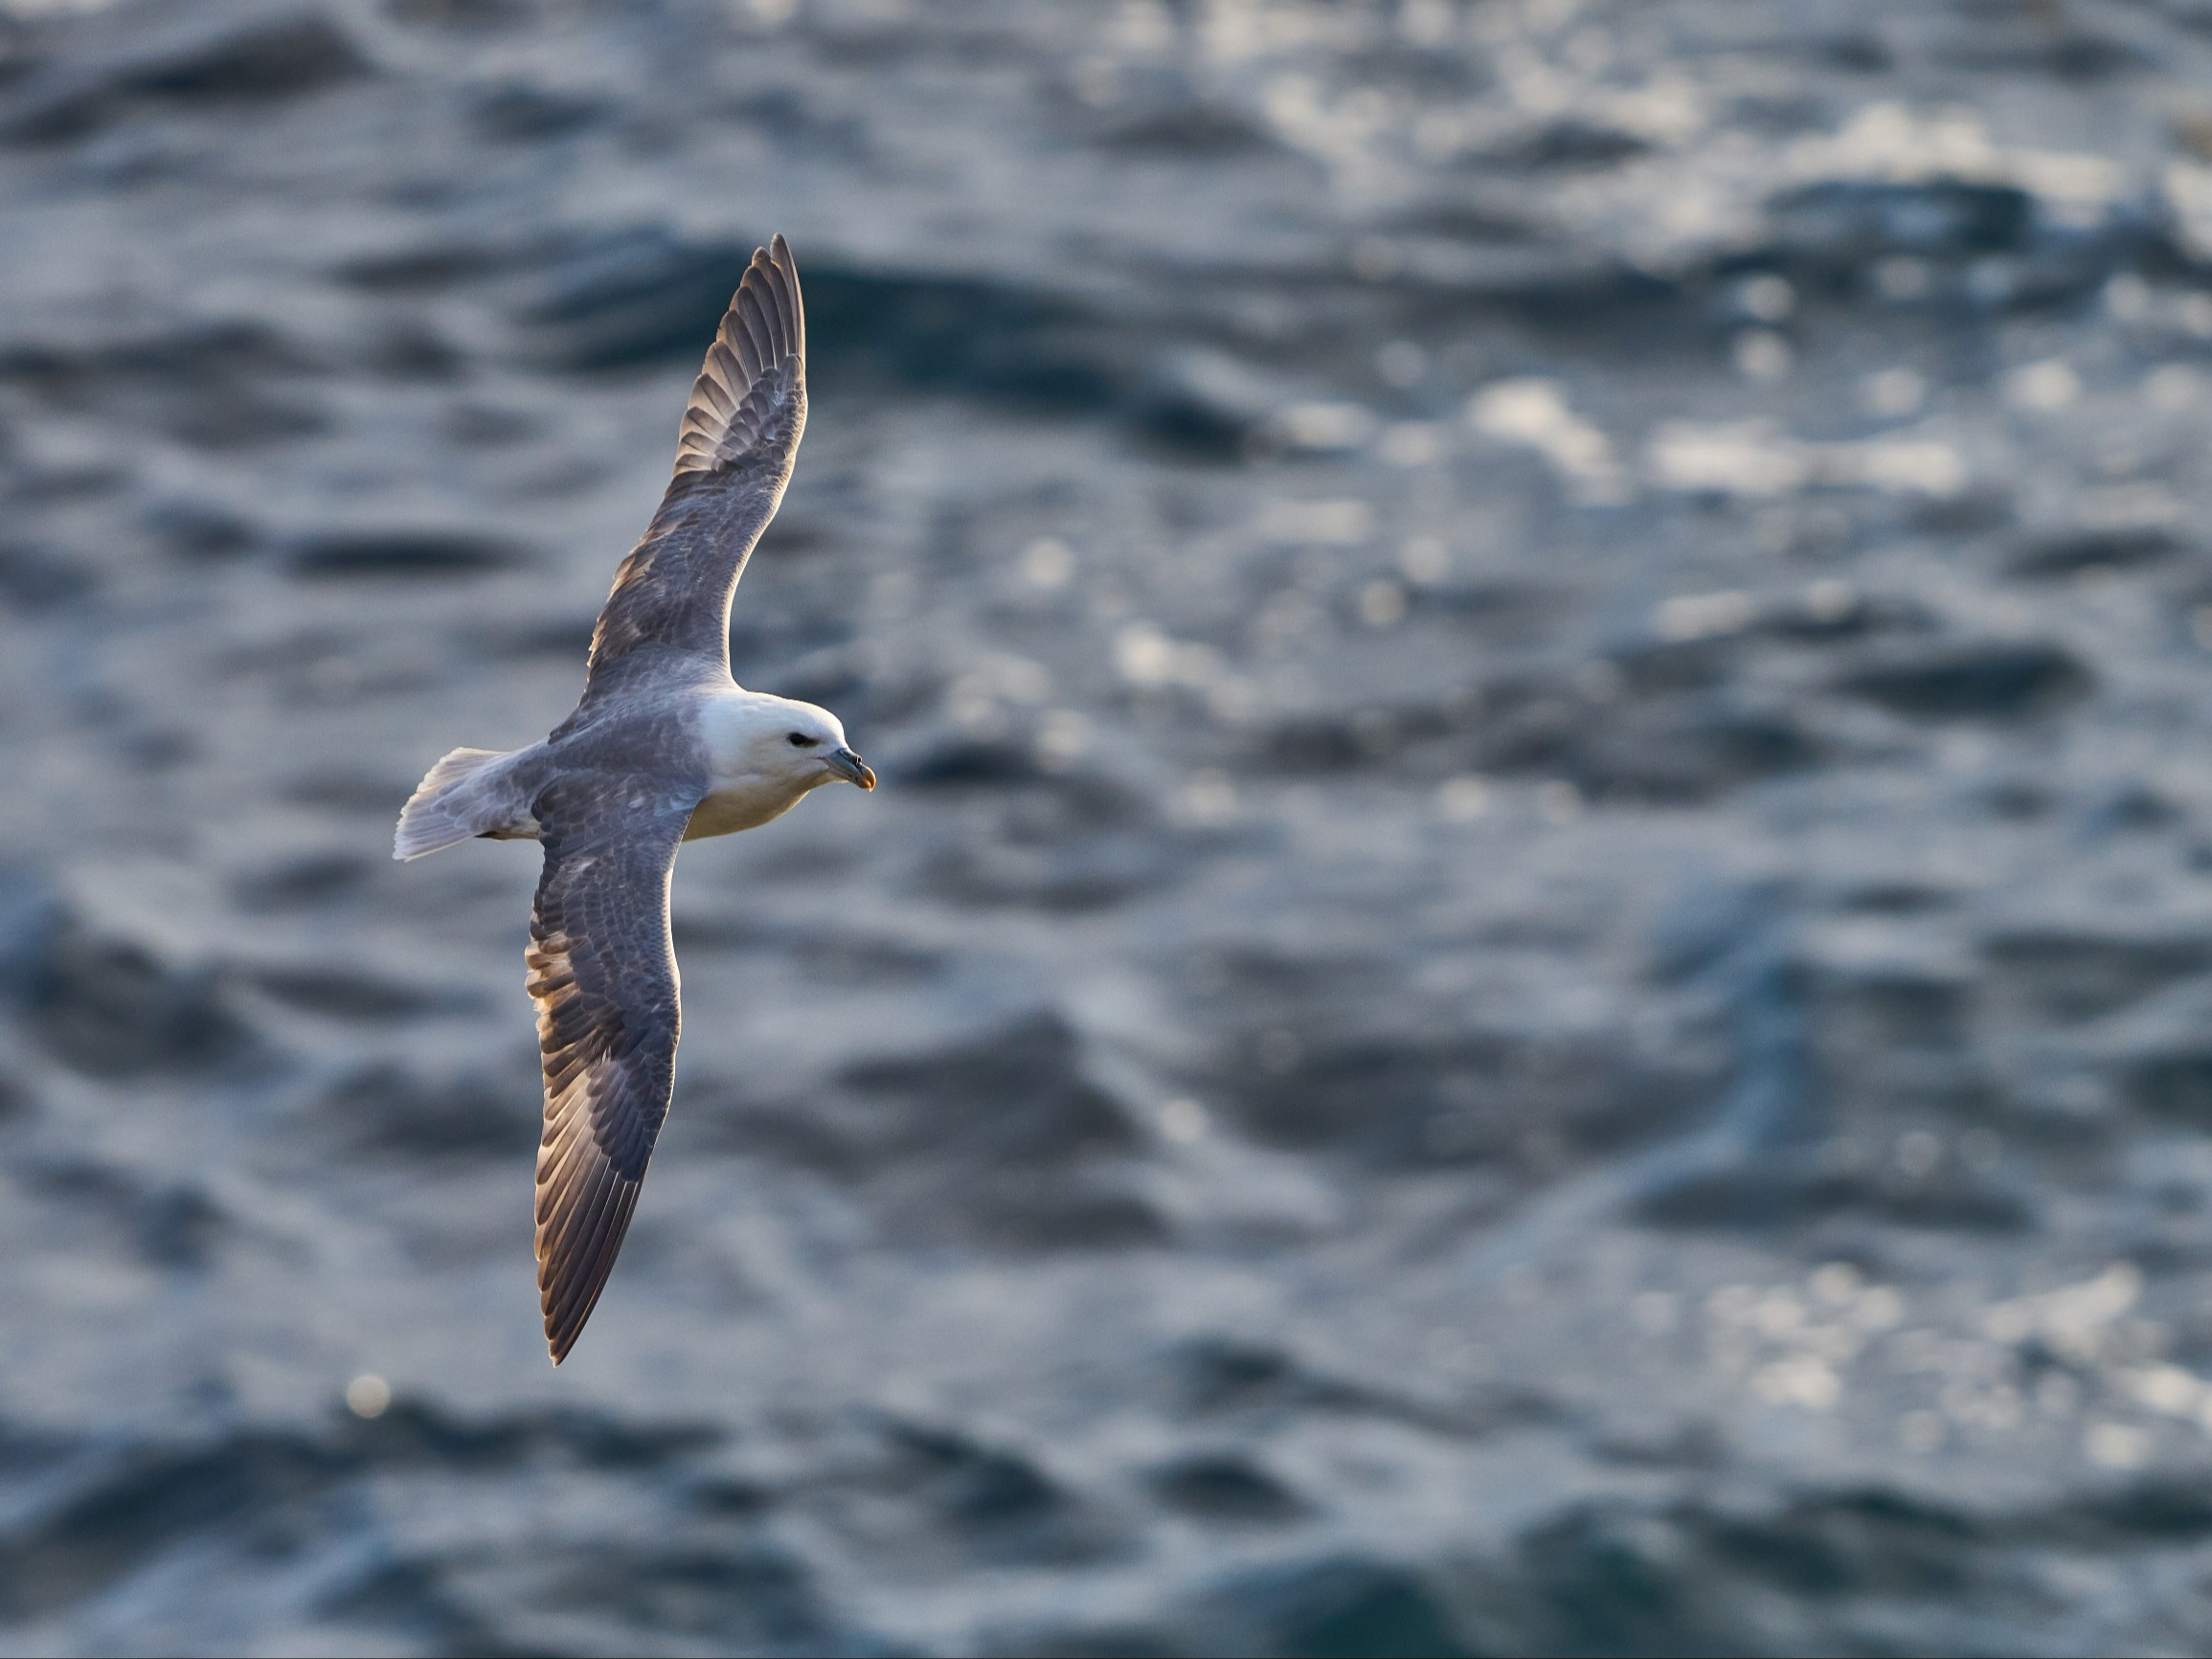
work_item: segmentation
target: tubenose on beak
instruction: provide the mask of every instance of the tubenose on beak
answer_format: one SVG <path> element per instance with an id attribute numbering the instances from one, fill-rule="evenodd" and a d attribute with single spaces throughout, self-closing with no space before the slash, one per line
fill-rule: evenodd
<path id="1" fill-rule="evenodd" d="M 825 764 L 840 776 L 855 784 L 864 791 L 873 791 L 877 781 L 874 773 L 855 751 L 848 748 L 841 748 L 824 757 Z"/>

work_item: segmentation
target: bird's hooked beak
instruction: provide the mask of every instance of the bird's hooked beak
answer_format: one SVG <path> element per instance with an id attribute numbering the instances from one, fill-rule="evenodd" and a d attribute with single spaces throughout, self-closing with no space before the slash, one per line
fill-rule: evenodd
<path id="1" fill-rule="evenodd" d="M 876 775 L 855 751 L 848 748 L 841 748 L 824 757 L 825 764 L 838 775 L 855 784 L 864 791 L 872 791 L 876 786 Z"/>

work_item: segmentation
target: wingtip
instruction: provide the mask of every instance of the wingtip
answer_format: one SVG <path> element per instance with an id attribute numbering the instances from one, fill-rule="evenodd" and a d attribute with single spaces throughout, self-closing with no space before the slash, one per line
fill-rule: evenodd
<path id="1" fill-rule="evenodd" d="M 794 258 L 782 233 L 776 233 L 772 238 L 772 259 L 780 272 L 789 292 L 790 323 L 795 349 L 802 361 L 806 354 L 806 336 L 803 302 Z"/>
<path id="2" fill-rule="evenodd" d="M 780 232 L 773 235 L 768 249 L 756 255 L 756 263 L 773 267 L 782 278 L 790 291 L 790 297 L 796 306 L 799 289 L 795 259 L 787 240 Z"/>
<path id="3" fill-rule="evenodd" d="M 787 240 L 781 233 L 775 233 L 766 247 L 756 247 L 749 264 L 749 270 L 765 270 L 772 267 L 779 271 L 788 278 L 796 279 L 795 261 Z"/>
<path id="4" fill-rule="evenodd" d="M 778 233 L 770 249 L 756 248 L 730 302 L 693 389 L 679 435 L 673 480 L 717 471 L 747 450 L 765 434 L 786 443 L 785 462 L 803 427 L 806 340 L 802 299 L 788 242 Z M 769 401 L 755 408 L 756 391 L 770 369 L 779 371 Z M 797 415 L 779 424 L 770 418 L 777 399 Z M 787 387 L 796 379 L 796 399 L 774 389 Z M 627 577 L 619 573 L 618 590 Z"/>
<path id="5" fill-rule="evenodd" d="M 571 1319 L 564 1330 L 562 1320 L 553 1316 L 549 1308 L 544 1327 L 549 1355 L 552 1364 L 556 1368 L 562 1365 L 573 1350 L 582 1329 L 583 1321 Z"/>

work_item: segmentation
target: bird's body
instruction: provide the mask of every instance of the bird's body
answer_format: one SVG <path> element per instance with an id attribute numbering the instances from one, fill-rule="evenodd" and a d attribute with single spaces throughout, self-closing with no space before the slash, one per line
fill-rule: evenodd
<path id="1" fill-rule="evenodd" d="M 486 754 L 485 763 L 466 779 L 468 787 L 440 796 L 443 836 L 435 846 L 402 845 L 401 858 L 415 857 L 463 838 L 541 840 L 531 804 L 547 781 L 584 770 L 614 777 L 632 774 L 655 788 L 680 782 L 700 792 L 682 839 L 690 841 L 753 829 L 782 816 L 816 786 L 848 775 L 838 768 L 837 755 L 847 747 L 840 723 L 814 706 L 745 689 L 724 673 L 718 685 L 704 676 L 696 685 L 665 685 L 613 701 L 586 723 L 567 725 L 543 742 L 509 753 L 462 751 L 457 755 Z M 831 772 L 790 766 L 777 745 L 789 749 L 793 732 L 814 737 Z"/>
<path id="2" fill-rule="evenodd" d="M 434 767 L 401 812 L 394 856 L 409 860 L 468 838 L 540 840 L 546 855 L 531 919 L 528 987 L 537 1005 L 545 1084 L 545 1127 L 538 1158 L 537 1249 L 547 1338 L 555 1364 L 564 1358 L 595 1305 L 623 1238 L 671 1091 L 680 1013 L 667 889 L 679 842 L 757 827 L 784 814 L 811 790 L 841 779 L 872 790 L 875 776 L 850 749 L 838 717 L 815 706 L 742 689 L 732 676 L 726 649 L 731 596 L 752 549 L 780 502 L 805 421 L 804 332 L 796 271 L 781 237 L 755 257 L 710 349 L 684 420 L 675 475 L 645 536 L 622 563 L 595 632 L 585 691 L 576 708 L 541 743 L 509 752 L 456 749 Z"/>

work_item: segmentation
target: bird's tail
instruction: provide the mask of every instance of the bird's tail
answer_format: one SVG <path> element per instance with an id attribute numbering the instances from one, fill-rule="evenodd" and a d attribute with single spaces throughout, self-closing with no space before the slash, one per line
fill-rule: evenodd
<path id="1" fill-rule="evenodd" d="M 509 757 L 508 752 L 462 747 L 449 752 L 432 768 L 403 807 L 395 831 L 394 855 L 396 860 L 411 860 L 508 824 L 514 816 L 501 790 L 485 790 L 485 769 Z"/>

